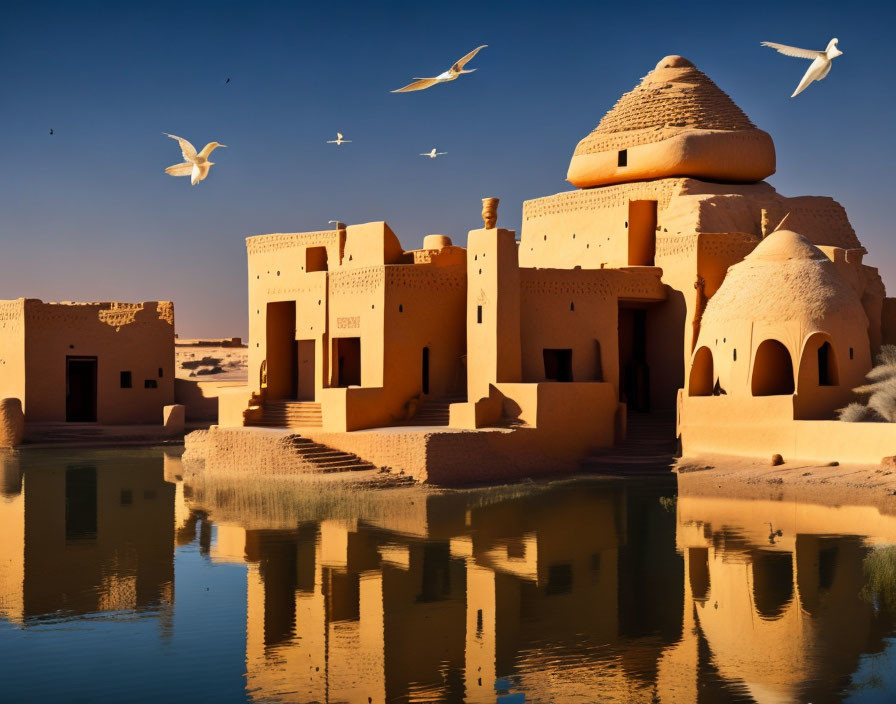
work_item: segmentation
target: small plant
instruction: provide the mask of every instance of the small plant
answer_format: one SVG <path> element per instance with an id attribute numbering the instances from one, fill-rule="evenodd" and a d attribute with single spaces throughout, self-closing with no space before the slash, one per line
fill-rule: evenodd
<path id="1" fill-rule="evenodd" d="M 877 610 L 896 614 L 896 545 L 873 549 L 863 561 L 863 570 L 865 582 L 861 594 L 864 599 L 873 604 Z"/>
<path id="2" fill-rule="evenodd" d="M 671 496 L 667 497 L 663 496 L 664 497 L 659 497 L 659 503 L 662 508 L 668 513 L 675 514 L 677 509 L 677 496 Z"/>
<path id="3" fill-rule="evenodd" d="M 886 420 L 874 409 L 857 402 L 853 402 L 844 408 L 838 410 L 839 420 L 846 422 L 885 422 Z"/>
<path id="4" fill-rule="evenodd" d="M 857 393 L 867 395 L 867 404 L 851 403 L 845 408 L 840 410 L 840 420 L 847 422 L 896 422 L 896 345 L 884 345 L 880 349 L 876 360 L 876 364 L 866 376 L 868 383 L 853 390 Z"/>

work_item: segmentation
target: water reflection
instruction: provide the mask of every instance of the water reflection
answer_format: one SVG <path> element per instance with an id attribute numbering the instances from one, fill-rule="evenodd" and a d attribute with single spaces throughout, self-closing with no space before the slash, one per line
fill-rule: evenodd
<path id="1" fill-rule="evenodd" d="M 105 612 L 152 611 L 173 620 L 176 551 L 197 551 L 209 568 L 199 584 L 182 584 L 178 591 L 216 589 L 216 565 L 239 565 L 246 590 L 215 614 L 215 628 L 238 632 L 246 650 L 239 688 L 216 697 L 262 702 L 501 702 L 827 702 L 881 693 L 896 673 L 867 678 L 867 656 L 885 652 L 895 630 L 896 550 L 896 518 L 867 507 L 832 507 L 675 494 L 674 486 L 630 486 L 584 481 L 440 493 L 417 487 L 371 493 L 321 485 L 186 477 L 176 454 L 130 453 L 125 464 L 98 453 L 0 455 L 0 530 L 0 614 L 20 626 Z M 196 653 L 213 665 L 216 650 L 210 641 L 207 653 Z M 183 685 L 174 677 L 167 693 L 176 698 Z"/>
<path id="2" fill-rule="evenodd" d="M 101 612 L 146 609 L 168 609 L 173 602 L 174 571 L 173 567 L 174 485 L 163 480 L 160 457 L 133 455 L 125 468 L 118 461 L 72 462 L 58 455 L 45 462 L 6 453 L 0 455 L 2 486 L 0 505 L 0 615 L 16 624 L 43 617 L 60 617 Z"/>

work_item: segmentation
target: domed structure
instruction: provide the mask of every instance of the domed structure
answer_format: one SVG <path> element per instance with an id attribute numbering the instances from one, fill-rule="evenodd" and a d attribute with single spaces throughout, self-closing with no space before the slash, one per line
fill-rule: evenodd
<path id="1" fill-rule="evenodd" d="M 741 262 L 730 267 L 722 285 L 708 303 L 702 318 L 689 381 L 689 395 L 721 394 L 751 396 L 800 395 L 803 416 L 826 416 L 861 382 L 870 365 L 868 319 L 859 297 L 825 254 L 800 234 L 784 230 L 771 233 Z"/>
<path id="2" fill-rule="evenodd" d="M 584 188 L 637 180 L 682 176 L 713 180 L 739 182 L 758 182 L 775 172 L 775 151 L 772 139 L 766 132 L 758 129 L 735 103 L 689 60 L 679 56 L 666 56 L 642 81 L 636 88 L 622 97 L 594 130 L 578 144 L 571 161 L 567 178 L 575 186 Z"/>

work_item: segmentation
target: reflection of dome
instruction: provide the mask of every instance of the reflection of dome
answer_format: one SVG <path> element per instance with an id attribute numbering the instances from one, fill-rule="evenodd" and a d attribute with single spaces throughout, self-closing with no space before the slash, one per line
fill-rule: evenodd
<path id="1" fill-rule="evenodd" d="M 689 176 L 719 180 L 753 182 L 763 179 L 775 172 L 775 154 L 773 142 L 768 134 L 756 128 L 740 108 L 704 74 L 684 57 L 667 55 L 642 81 L 635 89 L 623 95 L 592 132 L 578 144 L 569 167 L 568 180 L 580 188 L 634 180 L 674 176 Z"/>
<path id="2" fill-rule="evenodd" d="M 824 253 L 802 236 L 792 231 L 782 230 L 770 234 L 741 262 L 729 268 L 723 283 L 708 303 L 702 319 L 701 329 L 707 338 L 726 333 L 735 322 L 754 321 L 772 325 L 788 322 L 799 323 L 805 332 L 830 327 L 832 317 L 856 320 L 867 328 L 867 319 L 860 301 L 852 288 L 837 272 L 834 265 Z"/>

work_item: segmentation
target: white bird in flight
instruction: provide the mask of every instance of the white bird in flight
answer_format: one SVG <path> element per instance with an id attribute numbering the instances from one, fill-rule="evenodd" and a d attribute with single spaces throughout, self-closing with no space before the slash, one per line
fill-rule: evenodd
<path id="1" fill-rule="evenodd" d="M 795 97 L 806 89 L 811 82 L 821 80 L 827 76 L 831 68 L 833 59 L 844 54 L 837 48 L 838 38 L 832 38 L 824 51 L 807 50 L 771 42 L 761 42 L 762 45 L 772 48 L 785 55 L 798 58 L 811 59 L 812 62 L 791 97 Z"/>
<path id="2" fill-rule="evenodd" d="M 331 143 L 340 146 L 344 143 L 350 143 L 353 141 L 344 139 L 343 134 L 338 132 L 337 133 L 337 140 L 328 140 L 327 143 Z"/>
<path id="3" fill-rule="evenodd" d="M 444 155 L 448 153 L 444 152 L 437 152 L 435 147 L 429 152 L 419 154 L 423 156 L 433 159 L 440 155 Z"/>
<path id="4" fill-rule="evenodd" d="M 414 78 L 414 82 L 402 88 L 392 91 L 393 93 L 417 91 L 426 89 L 436 84 L 455 80 L 462 74 L 474 72 L 477 69 L 464 69 L 465 65 L 474 58 L 477 53 L 488 45 L 482 45 L 473 50 L 455 63 L 446 71 L 433 78 Z"/>
<path id="5" fill-rule="evenodd" d="M 191 185 L 195 185 L 200 181 L 204 180 L 208 175 L 210 168 L 214 163 L 208 160 L 211 153 L 215 148 L 227 146 L 215 141 L 208 143 L 198 154 L 192 144 L 185 139 L 168 133 L 162 133 L 179 142 L 185 162 L 167 167 L 165 172 L 173 176 L 191 176 Z"/>

